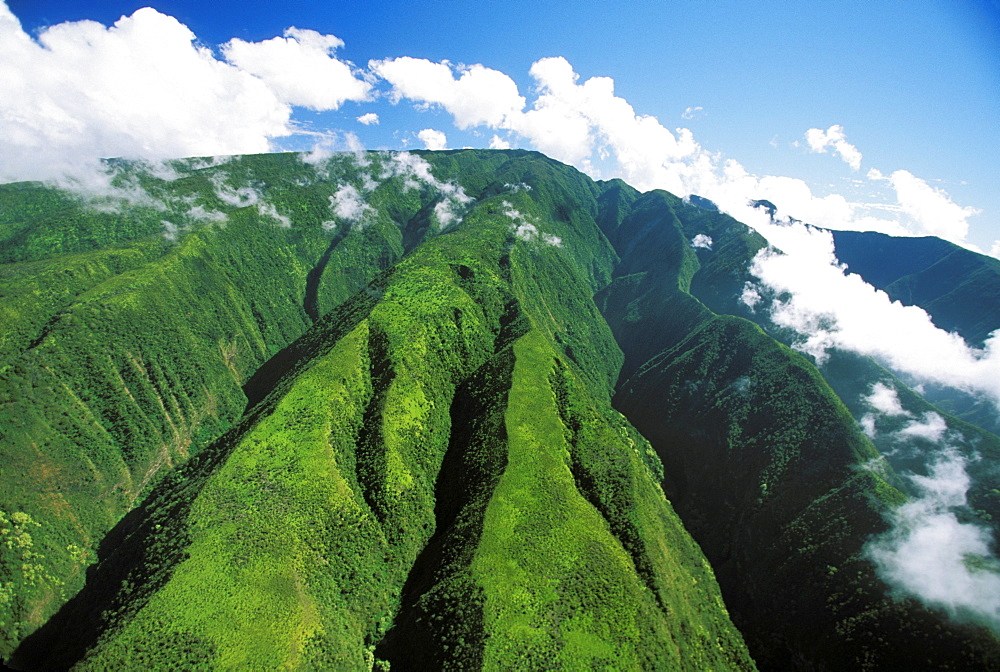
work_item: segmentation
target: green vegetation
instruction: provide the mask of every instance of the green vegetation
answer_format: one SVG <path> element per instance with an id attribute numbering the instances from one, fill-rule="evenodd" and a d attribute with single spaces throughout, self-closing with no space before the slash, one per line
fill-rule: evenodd
<path id="1" fill-rule="evenodd" d="M 879 454 L 814 366 L 751 323 L 738 297 L 763 238 L 726 216 L 659 191 L 640 194 L 620 180 L 598 183 L 534 152 L 462 151 L 315 156 L 288 154 L 181 160 L 159 168 L 117 161 L 102 195 L 74 195 L 37 184 L 0 185 L 0 611 L 1 656 L 23 669 L 612 669 L 735 669 L 810 667 L 996 665 L 1000 643 L 986 630 L 957 626 L 911 601 L 892 600 L 861 548 L 904 495 L 891 468 L 865 469 Z M 990 516 L 995 491 L 982 486 L 973 499 Z"/>
<path id="2" fill-rule="evenodd" d="M 987 629 L 956 624 L 914 602 L 892 597 L 864 553 L 867 539 L 886 529 L 885 512 L 905 501 L 901 481 L 861 432 L 854 418 L 813 364 L 743 318 L 717 313 L 747 314 L 734 302 L 746 278 L 746 264 L 763 242 L 740 225 L 723 226 L 724 215 L 688 207 L 669 195 L 653 192 L 639 197 L 618 225 L 622 275 L 596 297 L 627 358 L 614 404 L 648 438 L 663 462 L 665 490 L 715 569 L 726 600 L 758 664 L 764 669 L 796 669 L 800 661 L 821 661 L 832 669 L 963 669 L 995 665 L 1000 655 L 1000 641 Z M 684 259 L 686 243 L 699 233 L 712 237 L 712 250 L 699 250 L 695 269 L 680 261 L 666 267 L 660 259 Z M 993 483 L 988 462 L 983 465 L 982 484 Z M 850 371 L 838 383 L 858 384 Z M 648 204 L 654 197 L 664 205 L 653 209 Z M 859 401 L 858 389 L 843 398 Z M 985 502 L 977 484 L 973 496 Z M 977 445 L 992 446 L 985 436 Z"/>

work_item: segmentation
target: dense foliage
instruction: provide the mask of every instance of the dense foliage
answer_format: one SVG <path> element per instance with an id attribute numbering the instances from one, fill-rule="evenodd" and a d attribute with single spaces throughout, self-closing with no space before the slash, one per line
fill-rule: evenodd
<path id="1" fill-rule="evenodd" d="M 0 185 L 0 607 L 1 654 L 22 669 L 724 669 L 785 668 L 872 669 L 889 665 L 996 666 L 1000 642 L 985 628 L 958 625 L 911 600 L 893 600 L 861 549 L 907 495 L 904 483 L 880 455 L 858 426 L 857 396 L 890 374 L 874 364 L 868 378 L 818 368 L 745 318 L 758 318 L 738 301 L 751 257 L 767 243 L 751 230 L 698 200 L 687 203 L 665 192 L 639 193 L 619 180 L 598 182 L 534 152 L 463 150 L 451 152 L 271 155 L 177 161 L 158 166 L 115 161 L 99 189 L 64 191 L 37 184 Z M 997 515 L 993 476 L 983 469 L 970 496 L 981 521 Z M 991 452 L 1000 440 L 978 429 L 975 445 Z M 898 383 L 914 414 L 927 403 Z"/>

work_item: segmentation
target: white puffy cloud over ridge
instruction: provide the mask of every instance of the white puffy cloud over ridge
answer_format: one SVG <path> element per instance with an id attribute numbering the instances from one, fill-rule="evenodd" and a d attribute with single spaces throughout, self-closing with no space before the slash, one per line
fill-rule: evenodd
<path id="1" fill-rule="evenodd" d="M 338 56 L 346 47 L 341 39 L 306 28 L 290 27 L 281 35 L 255 43 L 234 38 L 219 47 L 220 57 L 198 43 L 193 32 L 174 18 L 145 7 L 107 27 L 92 21 L 69 22 L 43 29 L 34 40 L 0 0 L 0 181 L 51 177 L 79 163 L 112 156 L 152 159 L 274 151 L 277 140 L 299 134 L 314 135 L 309 122 L 299 123 L 295 109 L 334 110 L 349 101 L 385 106 L 385 101 L 445 111 L 458 129 L 485 138 L 481 143 L 497 148 L 528 146 L 600 178 L 620 177 L 641 190 L 663 188 L 682 196 L 695 193 L 715 201 L 722 210 L 753 226 L 759 215 L 746 205 L 749 200 L 766 199 L 776 203 L 782 213 L 827 228 L 882 231 L 893 235 L 933 234 L 964 244 L 969 218 L 978 211 L 954 203 L 949 195 L 903 169 L 882 175 L 876 168 L 865 174 L 869 185 L 892 187 L 896 203 L 859 203 L 838 193 L 817 194 L 804 180 L 784 176 L 752 174 L 736 161 L 704 149 L 687 128 L 668 129 L 657 118 L 638 112 L 617 93 L 610 77 L 581 78 L 564 57 L 540 58 L 528 71 L 534 85 L 525 96 L 510 75 L 482 64 L 464 65 L 405 56 L 369 61 L 363 71 Z M 842 125 L 805 131 L 811 150 L 836 153 L 854 169 L 860 168 L 861 151 L 847 140 Z M 350 118 L 376 129 L 380 114 L 363 108 Z M 440 136 L 425 134 L 424 145 L 438 148 Z M 425 123 L 397 137 L 411 138 Z M 693 116 L 699 106 L 688 106 L 683 117 Z"/>
<path id="2" fill-rule="evenodd" d="M 332 57 L 333 49 L 343 44 L 336 37 L 290 27 L 284 37 L 253 44 L 234 39 L 221 48 L 227 60 L 219 60 L 210 49 L 199 45 L 193 32 L 174 18 L 145 7 L 107 27 L 92 21 L 67 22 L 43 29 L 34 40 L 4 3 L 0 0 L 0 180 L 46 179 L 91 168 L 100 156 L 154 159 L 263 152 L 273 150 L 272 140 L 293 134 L 292 105 L 333 110 L 346 100 L 366 100 L 372 85 L 353 75 L 349 65 Z"/>

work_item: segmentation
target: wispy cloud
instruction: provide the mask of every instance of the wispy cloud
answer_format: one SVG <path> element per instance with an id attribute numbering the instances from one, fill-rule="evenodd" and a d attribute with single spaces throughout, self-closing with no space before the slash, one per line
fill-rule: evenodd
<path id="1" fill-rule="evenodd" d="M 978 209 L 957 205 L 944 190 L 930 185 L 924 180 L 905 170 L 898 170 L 885 177 L 879 170 L 871 169 L 868 173 L 869 179 L 875 181 L 887 181 L 894 189 L 900 210 L 908 215 L 918 226 L 919 233 L 939 236 L 952 241 L 963 241 L 968 232 L 968 218 L 979 213 Z"/>
<path id="2" fill-rule="evenodd" d="M 701 106 L 688 106 L 685 110 L 681 115 L 682 118 L 686 120 L 691 120 L 705 109 Z"/>
<path id="3" fill-rule="evenodd" d="M 971 483 L 966 469 L 968 461 L 952 447 L 946 446 L 937 455 L 926 476 L 911 474 L 908 478 L 917 496 L 891 513 L 892 529 L 866 545 L 866 553 L 874 562 L 881 577 L 897 590 L 916 597 L 933 607 L 942 608 L 955 618 L 980 622 L 1000 632 L 1000 564 L 993 553 L 991 532 L 984 527 L 960 520 L 956 513 L 967 505 L 967 493 Z"/>
<path id="4" fill-rule="evenodd" d="M 902 406 L 896 390 L 881 382 L 876 382 L 871 390 L 871 394 L 864 399 L 866 403 L 880 413 L 892 417 L 909 415 Z"/>
<path id="5" fill-rule="evenodd" d="M 356 187 L 350 184 L 343 184 L 330 198 L 330 208 L 335 216 L 348 222 L 353 226 L 358 227 L 369 221 L 377 214 L 376 210 L 365 201 Z"/>
<path id="6" fill-rule="evenodd" d="M 516 209 L 513 204 L 507 201 L 502 201 L 503 208 L 502 213 L 512 220 L 511 230 L 515 237 L 524 242 L 539 243 L 556 247 L 563 247 L 562 239 L 558 236 L 540 231 L 537 225 L 538 223 L 536 219 Z"/>
<path id="7" fill-rule="evenodd" d="M 356 121 L 364 125 L 378 125 L 380 121 L 378 114 L 373 112 L 369 112 L 357 117 Z"/>

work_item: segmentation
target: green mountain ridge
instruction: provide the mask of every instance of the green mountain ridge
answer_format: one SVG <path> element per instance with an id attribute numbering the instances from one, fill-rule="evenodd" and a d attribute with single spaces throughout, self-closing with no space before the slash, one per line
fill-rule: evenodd
<path id="1" fill-rule="evenodd" d="M 169 180 L 125 163 L 116 177 L 122 193 L 139 185 L 154 201 L 98 209 L 40 185 L 0 185 L 0 308 L 8 319 L 0 346 L 0 509 L 3 657 L 20 669 L 755 669 L 851 669 L 1000 668 L 1000 640 L 993 632 L 893 595 L 865 554 L 866 541 L 887 529 L 889 512 L 907 498 L 890 465 L 871 470 L 880 453 L 816 367 L 753 324 L 739 298 L 750 260 L 767 242 L 734 219 L 658 191 L 641 194 L 619 180 L 596 182 L 533 151 L 462 151 L 334 155 L 322 162 L 290 154 L 173 162 Z M 972 502 L 987 516 L 995 473 L 978 471 Z M 691 245 L 698 234 L 712 238 L 710 248 Z"/>

